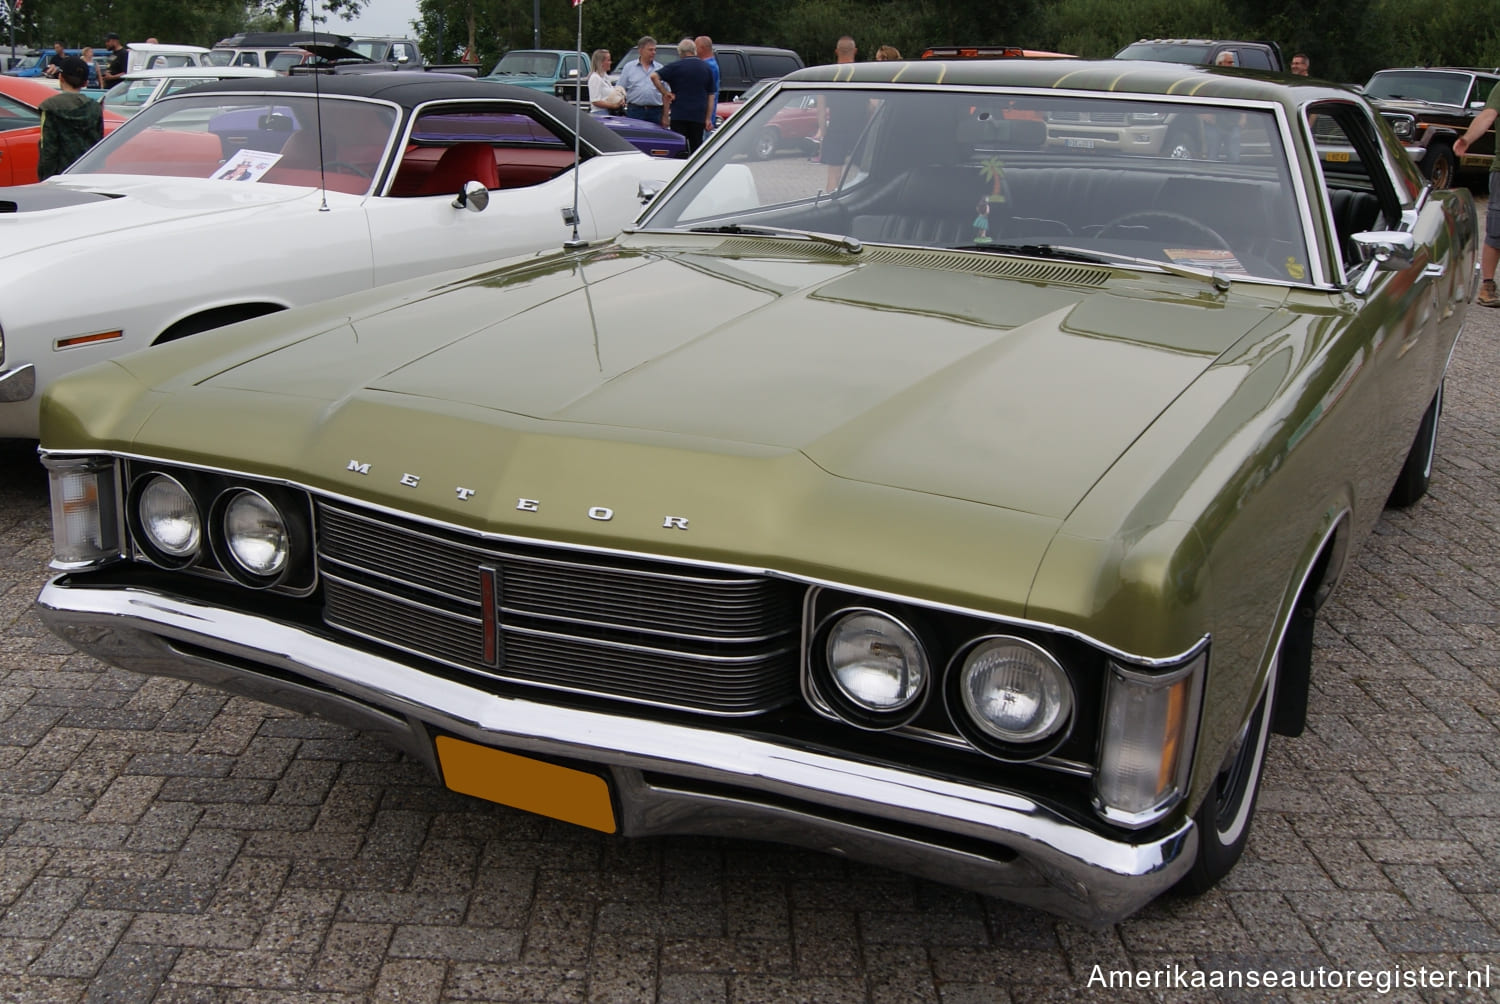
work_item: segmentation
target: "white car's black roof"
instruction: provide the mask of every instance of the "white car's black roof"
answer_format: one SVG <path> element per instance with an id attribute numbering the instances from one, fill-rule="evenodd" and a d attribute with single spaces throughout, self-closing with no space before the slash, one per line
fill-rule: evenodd
<path id="1" fill-rule="evenodd" d="M 532 89 L 451 74 L 382 71 L 356 74 L 314 74 L 216 81 L 180 91 L 177 96 L 240 92 L 369 97 L 389 101 L 409 110 L 427 102 L 490 97 L 535 105 L 569 128 L 578 118 L 578 130 L 585 142 L 600 152 L 635 151 L 635 147 L 589 115 L 575 116 L 575 106 L 551 95 Z"/>

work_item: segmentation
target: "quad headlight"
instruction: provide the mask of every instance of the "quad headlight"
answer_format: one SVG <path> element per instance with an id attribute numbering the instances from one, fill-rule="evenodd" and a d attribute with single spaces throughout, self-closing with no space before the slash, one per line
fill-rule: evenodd
<path id="1" fill-rule="evenodd" d="M 200 554 L 203 536 L 202 518 L 191 493 L 176 478 L 154 471 L 139 478 L 131 488 L 128 514 L 133 534 L 151 560 L 166 568 L 182 568 L 194 562 Z"/>
<path id="2" fill-rule="evenodd" d="M 989 636 L 976 640 L 959 653 L 949 671 L 948 698 L 950 715 L 956 727 L 976 746 L 998 758 L 1015 761 L 1033 760 L 1051 753 L 1069 736 L 1076 703 L 1072 679 L 1054 657 L 1043 648 L 1025 639 L 1009 636 Z"/>
<path id="3" fill-rule="evenodd" d="M 286 524 L 279 512 L 264 496 L 252 491 L 237 491 L 224 509 L 224 530 L 227 548 L 236 562 L 247 571 L 256 575 L 275 575 L 285 568 L 289 552 L 289 539 Z"/>
<path id="4" fill-rule="evenodd" d="M 873 609 L 844 609 L 833 614 L 817 629 L 814 664 L 811 671 L 818 692 L 840 718 L 865 728 L 888 729 L 907 723 L 920 709 L 928 691 L 931 673 L 928 655 L 916 632 L 893 616 Z"/>

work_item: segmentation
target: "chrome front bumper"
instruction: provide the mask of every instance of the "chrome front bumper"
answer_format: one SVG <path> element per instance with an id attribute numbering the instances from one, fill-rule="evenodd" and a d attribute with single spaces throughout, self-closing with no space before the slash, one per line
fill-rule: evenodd
<path id="1" fill-rule="evenodd" d="M 1194 860 L 1198 836 L 1191 823 L 1162 838 L 1141 843 L 1102 836 L 1022 796 L 711 728 L 644 721 L 626 714 L 579 710 L 493 694 L 355 649 L 319 632 L 143 589 L 79 585 L 63 575 L 44 586 L 36 605 L 46 626 L 84 652 L 129 670 L 184 678 L 375 733 L 437 770 L 431 729 L 511 752 L 592 763 L 608 770 L 620 807 L 623 835 L 704 834 L 771 840 L 848 856 L 1031 906 L 1093 926 L 1121 920 L 1174 884 Z"/>

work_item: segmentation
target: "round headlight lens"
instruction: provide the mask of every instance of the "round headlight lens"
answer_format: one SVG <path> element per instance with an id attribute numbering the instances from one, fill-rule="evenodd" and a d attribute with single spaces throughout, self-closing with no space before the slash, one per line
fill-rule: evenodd
<path id="1" fill-rule="evenodd" d="M 1073 705 L 1072 686 L 1062 668 L 1043 650 L 1017 639 L 990 639 L 978 644 L 965 660 L 959 688 L 964 709 L 977 727 L 985 734 L 1002 742 L 1016 744 L 1035 743 L 1054 734 L 1069 722 Z"/>
<path id="2" fill-rule="evenodd" d="M 876 713 L 901 710 L 919 699 L 929 675 L 927 654 L 913 633 L 894 619 L 874 612 L 862 611 L 846 614 L 833 625 L 827 637 L 826 656 L 832 678 L 841 693 L 856 706 Z"/>
<path id="3" fill-rule="evenodd" d="M 269 577 L 278 575 L 286 568 L 290 549 L 289 536 L 285 520 L 273 504 L 263 496 L 253 491 L 238 491 L 224 508 L 223 524 L 225 545 L 238 566 L 256 577 Z"/>
<path id="4" fill-rule="evenodd" d="M 165 475 L 154 475 L 139 492 L 137 506 L 140 528 L 150 546 L 173 558 L 187 558 L 198 552 L 202 536 L 201 518 L 192 496 L 179 482 Z"/>

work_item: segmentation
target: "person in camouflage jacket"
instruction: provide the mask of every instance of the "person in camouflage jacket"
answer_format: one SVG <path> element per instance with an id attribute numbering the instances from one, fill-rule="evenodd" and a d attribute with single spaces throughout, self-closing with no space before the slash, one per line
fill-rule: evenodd
<path id="1" fill-rule="evenodd" d="M 100 102 L 81 92 L 87 82 L 87 66 L 79 57 L 64 57 L 59 72 L 60 93 L 43 101 L 39 107 L 42 116 L 37 175 L 40 181 L 67 168 L 103 136 L 103 110 Z"/>

